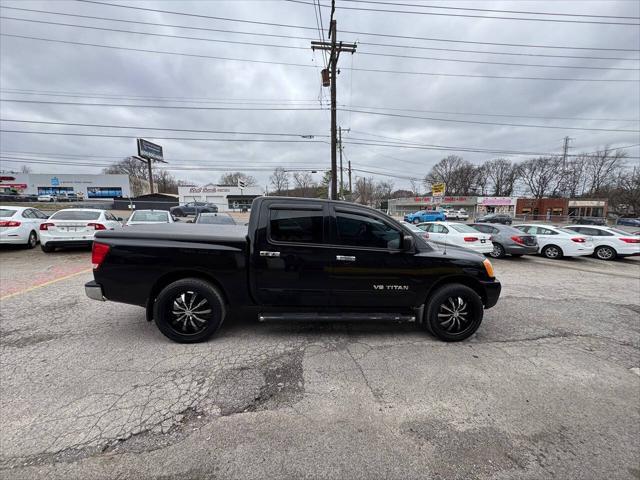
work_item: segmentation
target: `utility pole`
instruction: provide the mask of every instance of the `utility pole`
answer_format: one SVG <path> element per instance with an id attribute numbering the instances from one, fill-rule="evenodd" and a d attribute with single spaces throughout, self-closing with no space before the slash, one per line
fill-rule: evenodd
<path id="1" fill-rule="evenodd" d="M 340 195 L 341 199 L 344 199 L 344 195 L 343 168 L 343 154 L 342 131 L 343 131 L 342 127 L 338 127 L 338 138 L 340 157 Z M 350 128 L 348 129 L 343 129 L 347 132 L 350 132 Z"/>
<path id="2" fill-rule="evenodd" d="M 348 170 L 349 184 L 349 188 L 350 194 L 351 196 L 353 191 L 352 188 L 352 176 L 351 161 L 348 161 Z"/>
<path id="3" fill-rule="evenodd" d="M 312 41 L 311 46 L 312 50 L 322 50 L 330 52 L 329 61 L 329 76 L 325 67 L 322 73 L 323 77 L 323 86 L 331 86 L 331 170 L 332 174 L 331 181 L 331 193 L 330 198 L 335 200 L 338 196 L 337 185 L 337 103 L 337 76 L 339 72 L 337 66 L 340 53 L 343 51 L 353 54 L 358 46 L 354 43 L 349 43 L 337 42 L 337 22 L 334 18 L 335 12 L 335 0 L 332 0 L 332 6 L 329 33 L 330 42 L 322 41 Z M 330 84 L 326 82 L 328 75 Z"/>
<path id="4" fill-rule="evenodd" d="M 568 191 L 566 179 L 567 175 L 567 161 L 569 146 L 569 142 L 573 139 L 566 135 L 563 140 L 562 168 L 561 174 L 562 180 L 561 189 L 561 193 L 565 196 L 572 192 Z"/>

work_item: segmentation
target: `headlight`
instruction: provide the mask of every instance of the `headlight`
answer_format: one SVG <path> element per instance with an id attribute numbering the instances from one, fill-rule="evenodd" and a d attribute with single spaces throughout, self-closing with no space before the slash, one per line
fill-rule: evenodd
<path id="1" fill-rule="evenodd" d="M 490 278 L 494 278 L 495 277 L 493 267 L 489 259 L 485 259 L 483 262 L 483 264 L 487 273 L 487 274 Z"/>

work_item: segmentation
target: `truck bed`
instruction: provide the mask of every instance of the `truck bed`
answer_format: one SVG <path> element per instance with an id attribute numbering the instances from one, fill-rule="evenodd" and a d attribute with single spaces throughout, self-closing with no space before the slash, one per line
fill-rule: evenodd
<path id="1" fill-rule="evenodd" d="M 156 240 L 167 240 L 179 242 L 192 242 L 208 244 L 217 244 L 232 245 L 241 248 L 247 243 L 248 226 L 229 225 L 190 224 L 172 223 L 174 224 L 157 224 L 129 226 L 118 230 L 108 231 L 102 231 L 96 234 L 96 239 L 133 239 Z"/>

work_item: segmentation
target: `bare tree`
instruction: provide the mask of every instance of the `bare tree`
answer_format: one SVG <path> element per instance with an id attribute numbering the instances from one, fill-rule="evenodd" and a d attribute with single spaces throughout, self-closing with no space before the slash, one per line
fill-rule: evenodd
<path id="1" fill-rule="evenodd" d="M 176 178 L 170 173 L 166 170 L 162 169 L 161 170 L 157 170 L 153 172 L 155 186 L 158 193 L 165 193 L 178 194 L 178 182 Z"/>
<path id="2" fill-rule="evenodd" d="M 285 193 L 289 188 L 289 173 L 285 169 L 281 167 L 277 167 L 274 171 L 270 178 L 270 183 L 275 195 L 281 195 Z"/>
<path id="3" fill-rule="evenodd" d="M 619 150 L 614 151 L 607 147 L 602 150 L 585 156 L 585 162 L 584 166 L 587 185 L 587 189 L 586 193 L 589 195 L 597 195 L 614 185 L 621 171 L 625 165 L 626 152 Z"/>
<path id="4" fill-rule="evenodd" d="M 610 205 L 613 204 L 614 209 L 622 213 L 627 213 L 640 214 L 640 167 L 635 166 L 630 170 L 626 170 L 621 172 L 618 178 L 618 183 L 615 194 L 610 201 Z"/>
<path id="5" fill-rule="evenodd" d="M 542 198 L 548 196 L 556 196 L 559 192 L 562 181 L 562 166 L 561 159 L 557 157 L 540 157 L 527 160 L 519 164 L 520 177 L 531 195 L 536 198 Z"/>
<path id="6" fill-rule="evenodd" d="M 295 188 L 301 196 L 306 197 L 311 197 L 317 188 L 317 184 L 314 182 L 312 174 L 309 172 L 295 172 L 293 175 L 293 180 Z"/>
<path id="7" fill-rule="evenodd" d="M 129 176 L 132 196 L 136 196 L 140 195 L 145 191 L 148 180 L 148 173 L 146 163 L 132 157 L 128 157 L 102 170 L 104 174 L 125 174 Z"/>
<path id="8" fill-rule="evenodd" d="M 586 187 L 587 178 L 585 168 L 587 161 L 587 155 L 583 155 L 568 160 L 564 163 L 561 174 L 561 180 L 560 191 L 562 195 L 571 198 L 573 198 L 583 194 Z"/>
<path id="9" fill-rule="evenodd" d="M 412 194 L 408 196 L 414 195 L 412 196 L 417 196 L 420 194 L 420 190 L 419 181 L 416 179 L 411 179 L 410 182 L 411 193 Z"/>
<path id="10" fill-rule="evenodd" d="M 219 180 L 219 184 L 224 185 L 237 185 L 239 180 L 244 181 L 247 186 L 253 186 L 257 185 L 257 179 L 253 176 L 237 171 L 239 172 L 230 172 L 222 175 Z"/>
<path id="11" fill-rule="evenodd" d="M 517 165 L 506 159 L 502 158 L 498 158 L 487 162 L 482 167 L 487 178 L 487 191 L 496 196 L 512 196 L 514 187 L 519 175 L 519 170 Z"/>
<path id="12" fill-rule="evenodd" d="M 357 177 L 354 186 L 354 200 L 358 203 L 370 206 L 374 206 L 375 200 L 375 188 L 374 181 L 372 177 Z"/>
<path id="13" fill-rule="evenodd" d="M 437 183 L 446 183 L 448 188 L 449 185 L 453 185 L 454 181 L 459 169 L 465 162 L 462 157 L 454 155 L 449 155 L 438 162 L 425 177 L 424 182 L 426 188 L 430 190 L 430 185 Z"/>
<path id="14" fill-rule="evenodd" d="M 20 173 L 27 174 L 32 173 L 33 171 L 31 167 L 27 165 L 23 165 L 21 168 Z"/>
<path id="15" fill-rule="evenodd" d="M 427 188 L 436 183 L 446 183 L 446 194 L 455 195 L 467 195 L 475 193 L 479 188 L 483 188 L 486 184 L 485 176 L 480 168 L 465 160 L 461 157 L 453 155 L 444 158 L 437 163 L 426 176 L 424 182 Z"/>
<path id="16" fill-rule="evenodd" d="M 387 200 L 392 197 L 393 187 L 393 182 L 387 181 L 382 181 L 376 183 L 374 187 L 374 199 L 377 207 L 382 200 Z"/>

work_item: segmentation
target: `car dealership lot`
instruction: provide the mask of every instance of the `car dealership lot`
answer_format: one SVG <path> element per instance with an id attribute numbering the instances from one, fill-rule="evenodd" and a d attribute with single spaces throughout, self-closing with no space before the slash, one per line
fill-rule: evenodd
<path id="1" fill-rule="evenodd" d="M 640 258 L 609 262 L 588 258 L 557 260 L 529 257 L 492 260 L 504 291 L 497 306 L 486 312 L 483 325 L 471 340 L 453 345 L 440 342 L 410 324 L 258 324 L 255 311 L 229 317 L 218 336 L 203 344 L 183 345 L 170 342 L 144 318 L 144 309 L 125 305 L 93 302 L 84 296 L 83 283 L 90 279 L 90 253 L 81 250 L 52 253 L 11 248 L 0 251 L 1 345 L 0 394 L 0 478 L 463 478 L 637 478 L 640 472 L 640 416 L 637 406 L 640 390 Z"/>

